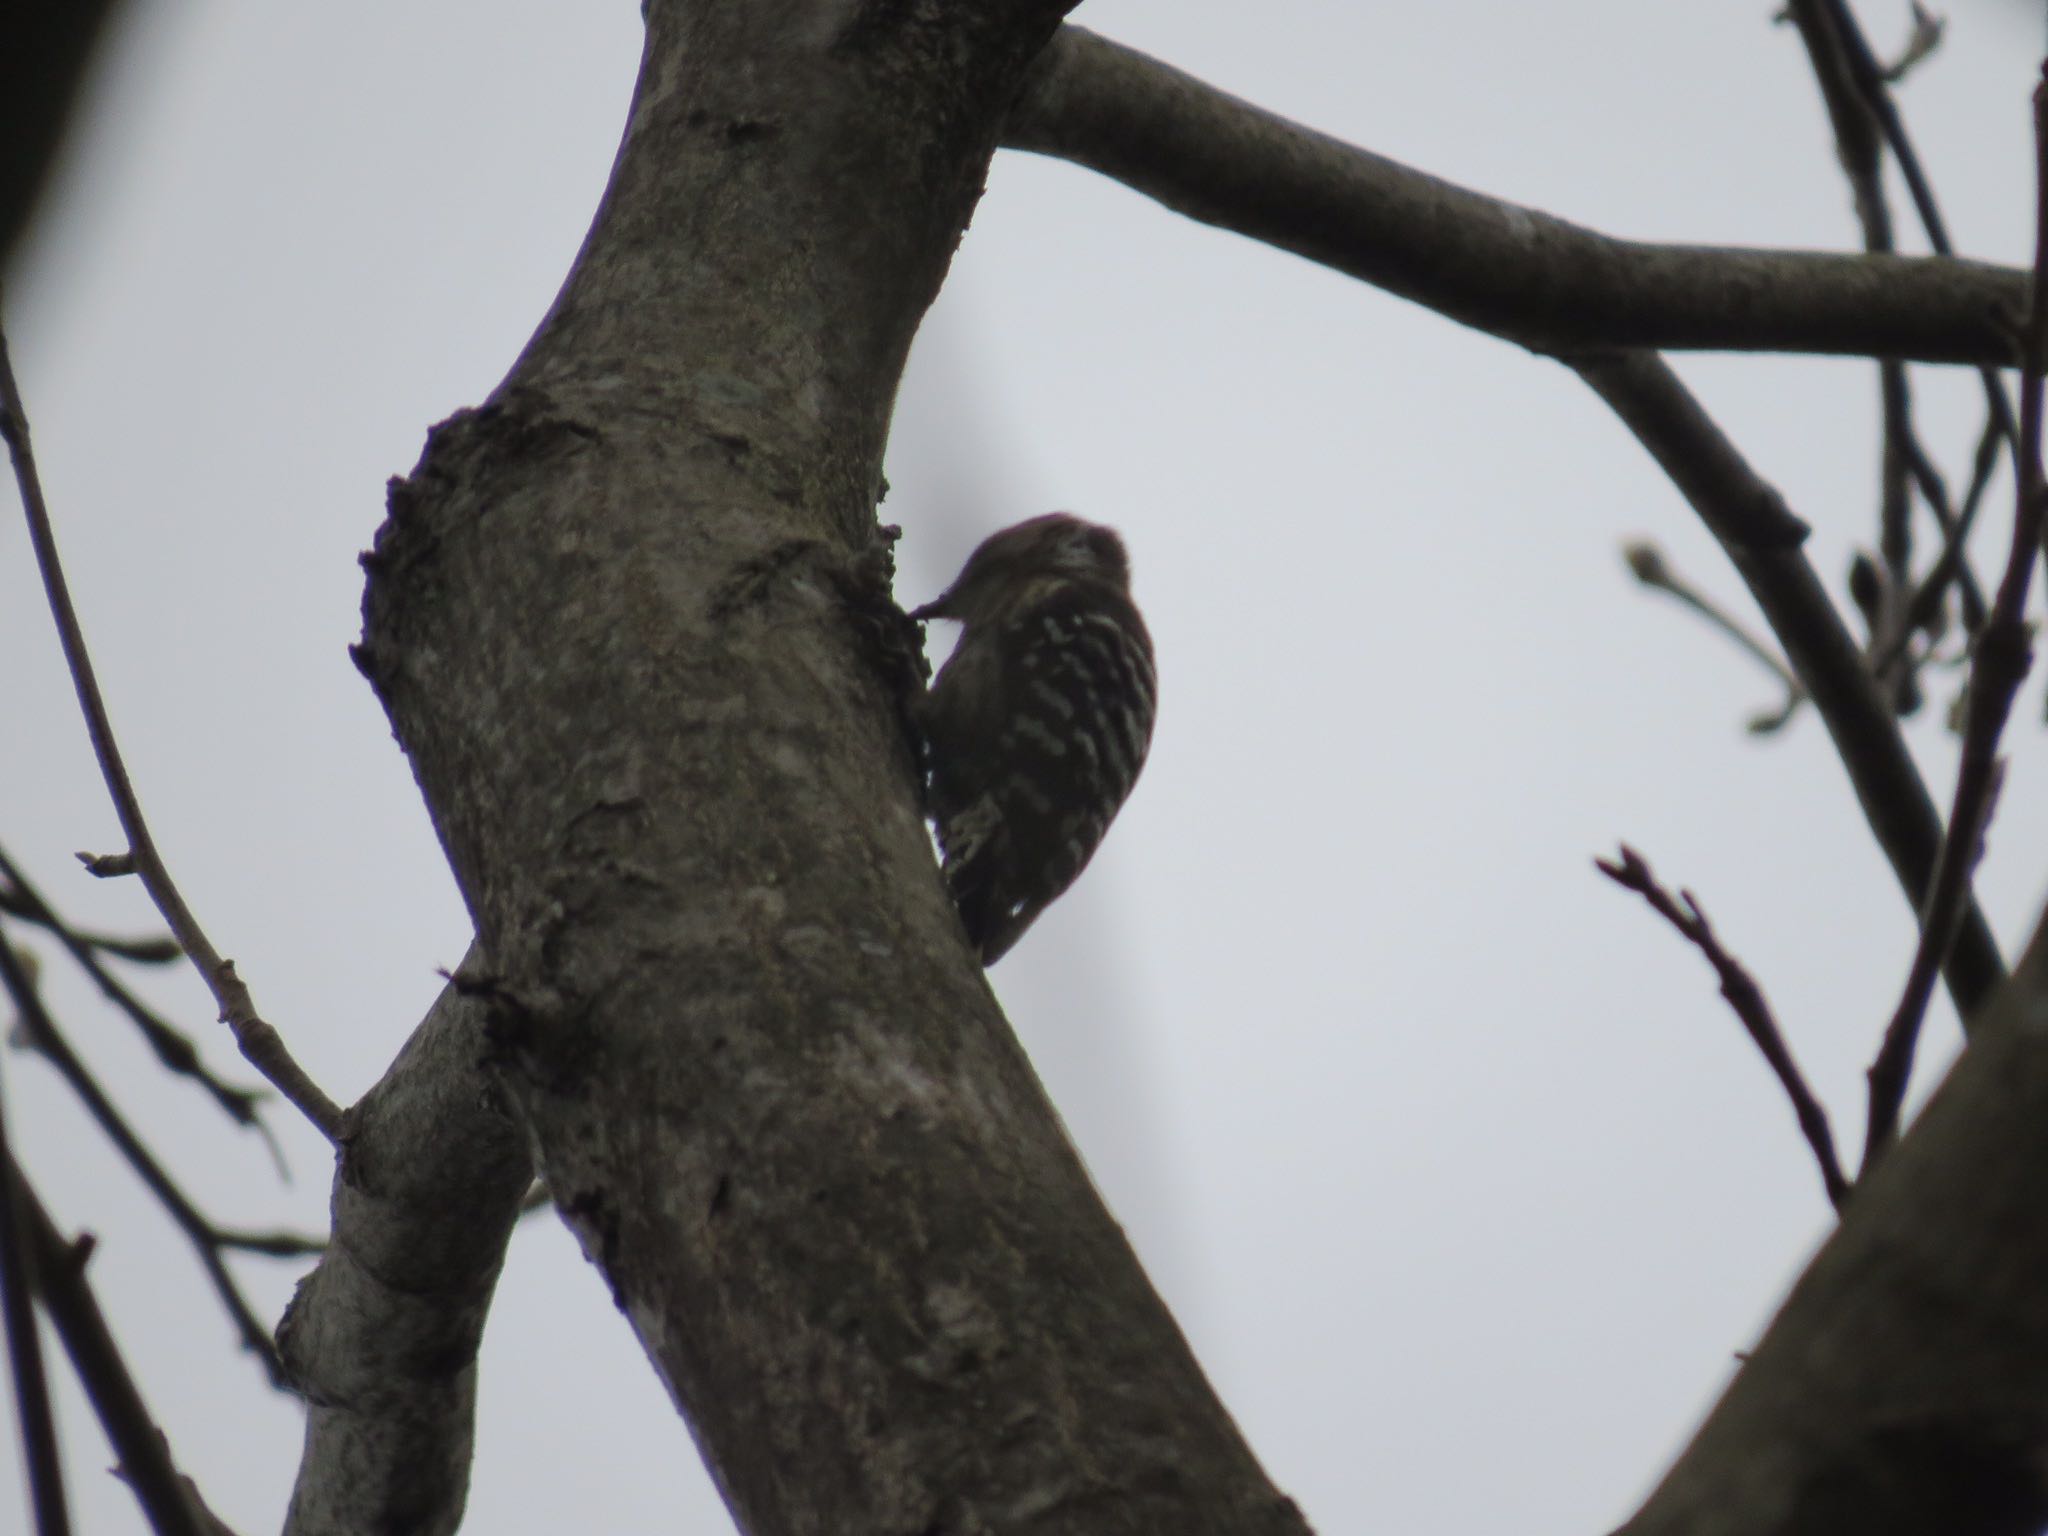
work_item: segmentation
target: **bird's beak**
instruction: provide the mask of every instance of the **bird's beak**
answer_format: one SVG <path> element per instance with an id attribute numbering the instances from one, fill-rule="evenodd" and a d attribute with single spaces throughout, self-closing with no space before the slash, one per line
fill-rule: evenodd
<path id="1" fill-rule="evenodd" d="M 923 621 L 935 618 L 952 618 L 948 604 L 952 596 L 950 589 L 933 600 L 909 612 L 908 617 L 913 621 Z"/>

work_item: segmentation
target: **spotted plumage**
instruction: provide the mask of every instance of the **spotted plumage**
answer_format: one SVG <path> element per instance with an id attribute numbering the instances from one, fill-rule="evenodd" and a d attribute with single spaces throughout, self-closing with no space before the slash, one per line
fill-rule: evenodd
<path id="1" fill-rule="evenodd" d="M 944 858 L 944 874 L 972 943 L 986 964 L 994 964 L 1085 867 L 1137 779 L 1149 747 L 1158 691 L 1151 640 L 1130 595 L 1128 558 L 1113 530 L 1055 512 L 1009 527 L 981 544 L 948 590 L 911 617 L 957 619 L 964 630 L 919 711 L 929 748 L 930 806 Z"/>

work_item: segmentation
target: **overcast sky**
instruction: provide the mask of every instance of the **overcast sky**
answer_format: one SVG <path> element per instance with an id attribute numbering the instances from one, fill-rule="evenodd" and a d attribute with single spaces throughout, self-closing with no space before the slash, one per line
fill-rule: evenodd
<path id="1" fill-rule="evenodd" d="M 1829 1222 L 1793 1118 L 1693 952 L 1590 865 L 1624 838 L 1699 898 L 1766 987 L 1851 1150 L 1860 1142 L 1862 1070 L 1908 966 L 1913 924 L 1811 713 L 1768 742 L 1740 728 L 1775 692 L 1751 661 L 1627 577 L 1618 545 L 1647 534 L 1690 576 L 1748 613 L 1734 574 L 1639 448 L 1566 371 L 1294 258 L 1191 224 L 1075 167 L 1005 153 L 911 362 L 889 466 L 907 602 L 929 597 L 990 527 L 1059 506 L 1123 528 L 1159 651 L 1162 709 L 1150 767 L 1089 873 L 993 977 L 1106 1195 L 1272 1475 L 1323 1531 L 1591 1533 L 1623 1517 L 1687 1436 Z M 467 925 L 405 763 L 347 655 L 385 478 L 411 468 L 428 425 L 486 396 L 528 338 L 582 238 L 616 146 L 640 45 L 637 6 L 467 0 L 326 7 L 137 0 L 107 56 L 5 313 L 78 603 L 145 803 L 187 895 L 311 1072 L 344 1102 L 379 1076 L 465 948 Z M 1856 229 L 1798 37 L 1755 5 L 1445 0 L 1426 6 L 1094 0 L 1077 19 L 1265 106 L 1453 180 L 1638 239 L 1846 248 Z M 516 1236 L 486 1340 L 471 1529 L 726 1529 L 687 1435 L 574 1242 L 546 1218 Z M 183 1465 L 238 1530 L 275 1528 L 294 1474 L 302 1418 L 243 1357 L 187 1252 L 40 1061 L 0 1057 L 17 1149 L 63 1222 L 101 1235 L 92 1272 Z M 119 846 L 15 517 L 0 517 L 0 839 L 79 920 L 145 926 L 141 894 L 88 881 L 69 853 Z M 1946 46 L 1901 99 L 1963 249 L 2020 264 L 2032 219 L 2027 100 L 2041 26 L 2028 5 L 1955 0 Z M 1681 370 L 1815 532 L 1809 550 L 1832 588 L 1875 524 L 1875 368 L 1851 362 L 1685 358 Z M 281 1190 L 260 1147 L 156 1070 L 133 1035 L 54 959 L 47 990 L 75 1039 L 210 1211 L 245 1224 L 324 1225 L 324 1148 L 279 1112 L 296 1182 Z M 2048 891 L 2040 678 L 2027 689 L 1981 891 L 2003 942 L 2016 951 Z M 67 1386 L 62 1424 L 83 1531 L 142 1529 L 88 1413 Z M 1923 434 L 1960 481 L 1980 420 L 1974 375 L 1917 369 Z M 1944 804 L 1954 767 L 1945 674 L 1910 739 Z M 154 988 L 231 1072 L 237 1064 L 197 984 Z M 273 1317 L 295 1273 L 257 1260 L 241 1271 Z M 1881 48 L 1905 36 L 1903 5 L 1861 7 Z M 24 1507 L 13 1454 L 0 1457 L 0 1512 Z M 1931 1074 L 1955 1043 L 1945 1003 L 1929 1030 Z M 1979 546 L 1988 565 L 2010 517 L 2003 492 Z"/>

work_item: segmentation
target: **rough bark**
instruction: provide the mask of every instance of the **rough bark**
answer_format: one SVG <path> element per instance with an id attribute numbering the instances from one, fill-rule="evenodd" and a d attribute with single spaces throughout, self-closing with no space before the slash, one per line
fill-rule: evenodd
<path id="1" fill-rule="evenodd" d="M 678 1402 L 743 1528 L 751 1532 L 1300 1531 L 1300 1517 L 1261 1474 L 1097 1197 L 968 951 L 933 864 L 900 708 L 912 663 L 874 518 L 886 426 L 904 354 L 977 198 L 1002 114 L 1063 6 L 784 3 L 720 8 L 656 1 L 630 126 L 592 234 L 552 314 L 492 400 L 436 429 L 370 557 L 363 659 L 413 764 L 493 965 L 485 986 L 494 1069 L 558 1202 Z"/>
<path id="2" fill-rule="evenodd" d="M 2031 1536 L 2048 1524 L 2048 1169 L 2048 925 L 2043 926 L 1952 1072 L 1900 1146 L 1857 1188 L 1841 1227 L 1819 1254 L 1698 1436 L 1622 1536 L 1805 1536 L 1845 1531 L 1862 1536 Z"/>
<path id="3" fill-rule="evenodd" d="M 967 952 L 931 861 L 899 710 L 910 660 L 872 516 L 887 418 L 904 352 L 973 204 L 1000 116 L 1059 7 L 983 7 L 964 21 L 906 6 L 693 8 L 657 1 L 628 135 L 592 236 L 552 314 L 492 401 L 436 430 L 371 557 L 363 659 L 408 750 L 491 959 L 458 1040 L 421 1079 L 477 1099 L 476 1046 L 570 1221 L 678 1402 L 748 1532 L 1300 1531 L 1300 1515 L 1266 1483 L 1099 1204 Z M 1728 1396 L 1627 1534 L 2025 1529 L 2040 1518 L 2048 1323 L 2034 1279 L 2048 1251 L 2048 943 L 2039 938 L 1923 1121 L 1867 1185 Z M 332 1308 L 309 1286 L 286 1333 L 289 1358 L 326 1396 L 307 1441 L 338 1477 L 352 1472 L 347 1409 L 403 1420 L 378 1394 L 373 1326 L 321 1363 L 306 1324 Z M 444 1439 L 426 1459 L 432 1519 L 453 1523 L 476 1314 L 456 1311 L 450 1389 L 432 1407 Z M 299 1528 L 364 1528 L 408 1493 L 392 1460 L 353 1511 Z M 509 1190 L 526 1168 L 503 1125 L 485 1125 L 476 1179 Z M 2005 333 L 1981 316 L 1977 327 L 1881 343 L 1976 356 Z M 486 1296 L 504 1240 L 476 1222 L 451 1239 Z M 1987 295 L 2010 285 L 1983 271 L 1958 274 Z"/>
<path id="4" fill-rule="evenodd" d="M 484 1072 L 483 1007 L 450 988 L 444 992 L 385 1076 L 345 1117 L 343 1148 L 334 1179 L 329 1249 L 299 1289 L 279 1328 L 279 1352 L 309 1407 L 305 1448 L 285 1528 L 290 1536 L 399 1531 L 427 1536 L 457 1528 L 466 1495 L 473 1443 L 477 1348 L 503 1256 L 532 1173 L 524 1139 L 502 1109 Z"/>

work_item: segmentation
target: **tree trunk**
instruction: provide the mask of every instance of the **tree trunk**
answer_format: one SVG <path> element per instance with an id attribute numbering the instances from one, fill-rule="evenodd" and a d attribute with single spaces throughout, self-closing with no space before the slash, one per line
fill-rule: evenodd
<path id="1" fill-rule="evenodd" d="M 751 1532 L 1301 1531 L 1301 1518 L 1262 1476 L 1094 1191 L 967 949 L 934 867 L 902 712 L 915 643 L 888 591 L 889 545 L 875 525 L 882 452 L 901 363 L 977 198 L 1004 113 L 1064 6 L 779 3 L 721 8 L 654 0 L 631 124 L 590 237 L 552 313 L 492 400 L 437 427 L 413 476 L 397 484 L 372 556 L 361 658 L 411 759 L 479 931 L 485 1050 L 552 1192 L 675 1397 L 743 1528 Z"/>

